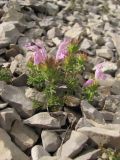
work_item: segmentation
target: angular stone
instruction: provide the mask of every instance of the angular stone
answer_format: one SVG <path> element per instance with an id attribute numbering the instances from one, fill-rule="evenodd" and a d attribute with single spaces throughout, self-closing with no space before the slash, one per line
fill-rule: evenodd
<path id="1" fill-rule="evenodd" d="M 59 148 L 57 152 L 58 157 L 60 154 L 61 156 L 61 158 L 68 157 L 73 158 L 79 154 L 81 152 L 85 145 L 88 139 L 88 138 L 85 134 L 79 133 L 81 132 L 72 131 L 71 135 L 69 140 L 65 142 L 62 146 L 62 148 Z"/>
<path id="2" fill-rule="evenodd" d="M 56 15 L 59 10 L 59 8 L 56 4 L 48 2 L 46 5 L 46 9 L 49 15 L 54 16 Z"/>
<path id="3" fill-rule="evenodd" d="M 5 40 L 7 38 L 9 43 L 16 43 L 19 37 L 20 37 L 20 33 L 19 32 L 15 26 L 12 22 L 3 22 L 0 26 L 0 38 L 1 40 Z"/>
<path id="4" fill-rule="evenodd" d="M 36 114 L 33 116 L 25 120 L 24 119 L 24 123 L 30 125 L 30 126 L 34 126 L 38 128 L 48 128 L 46 129 L 51 128 L 59 128 L 63 125 L 65 124 L 61 123 L 63 121 L 58 118 L 60 117 L 55 117 L 55 118 L 50 115 L 50 113 L 46 112 L 42 112 L 40 113 Z"/>
<path id="5" fill-rule="evenodd" d="M 63 158 L 65 159 L 60 158 L 62 157 L 53 156 L 55 157 L 45 156 L 41 158 L 38 160 L 73 160 L 71 158 L 65 157 Z"/>
<path id="6" fill-rule="evenodd" d="M 113 33 L 115 34 L 112 34 L 112 39 L 117 50 L 119 56 L 120 58 L 120 44 L 119 46 L 120 42 L 120 35 L 117 34 L 117 33 Z"/>
<path id="7" fill-rule="evenodd" d="M 33 105 L 32 101 L 25 97 L 24 89 L 10 85 L 4 85 L 4 86 L 0 94 L 1 97 L 4 101 L 10 103 L 8 104 L 15 108 L 22 117 L 27 117 L 31 116 L 34 112 L 33 106 L 31 105 Z"/>
<path id="8" fill-rule="evenodd" d="M 21 74 L 20 76 L 16 78 L 12 81 L 13 85 L 18 87 L 22 86 L 26 86 L 27 84 L 27 75 L 25 74 Z"/>
<path id="9" fill-rule="evenodd" d="M 92 124 L 88 119 L 84 118 L 80 118 L 75 127 L 75 131 L 76 130 L 83 127 L 87 127 L 94 126 Z"/>
<path id="10" fill-rule="evenodd" d="M 55 152 L 59 147 L 61 143 L 60 137 L 58 136 L 56 132 L 53 131 L 43 130 L 41 134 L 42 142 L 44 149 L 49 152 Z"/>
<path id="11" fill-rule="evenodd" d="M 116 80 L 113 84 L 111 88 L 111 92 L 116 95 L 120 95 L 120 80 L 118 80 L 120 79 Z"/>
<path id="12" fill-rule="evenodd" d="M 0 159 L 3 160 L 14 160 L 12 159 L 17 160 L 30 160 L 30 158 L 23 152 L 12 142 L 10 137 L 4 130 L 0 128 Z"/>
<path id="13" fill-rule="evenodd" d="M 10 133 L 14 138 L 15 143 L 20 147 L 23 151 L 31 147 L 36 143 L 38 139 L 38 135 L 30 128 L 27 126 L 22 124 L 22 122 L 21 122 L 17 120 L 18 121 L 15 121 L 13 125 Z"/>
<path id="14" fill-rule="evenodd" d="M 106 123 L 105 122 L 103 115 L 95 108 L 90 104 L 86 101 L 84 99 L 83 101 L 82 99 L 81 104 L 82 111 L 84 115 L 87 119 L 90 119 L 102 124 Z"/>
<path id="15" fill-rule="evenodd" d="M 97 150 L 92 150 L 88 151 L 85 153 L 84 153 L 73 160 L 96 160 L 100 155 L 100 149 L 95 149 Z"/>
<path id="16" fill-rule="evenodd" d="M 82 133 L 86 135 L 95 142 L 98 146 L 103 145 L 101 146 L 106 145 L 108 145 L 106 146 L 112 147 L 116 149 L 120 149 L 120 134 L 119 130 L 112 130 L 103 128 L 95 127 L 84 127 L 77 130 L 77 131 Z"/>
<path id="17" fill-rule="evenodd" d="M 113 121 L 114 113 L 103 110 L 104 111 L 99 112 L 102 113 L 103 117 L 104 117 L 105 121 L 111 121 L 112 122 Z"/>
<path id="18" fill-rule="evenodd" d="M 65 104 L 70 107 L 75 107 L 80 105 L 80 99 L 76 97 L 72 96 L 65 96 Z"/>
<path id="19" fill-rule="evenodd" d="M 3 109 L 7 107 L 8 103 L 4 103 L 0 102 L 0 109 Z"/>
<path id="20" fill-rule="evenodd" d="M 91 48 L 92 44 L 92 42 L 86 38 L 82 41 L 82 42 L 80 46 L 81 49 L 85 49 L 86 50 Z"/>
<path id="21" fill-rule="evenodd" d="M 31 150 L 31 152 L 32 160 L 40 160 L 41 157 L 46 156 L 50 156 L 48 152 L 42 147 L 44 146 L 39 145 L 35 145 Z"/>
<path id="22" fill-rule="evenodd" d="M 97 49 L 96 51 L 96 55 L 107 59 L 111 59 L 113 57 L 113 53 L 111 49 L 105 48 L 100 48 L 102 49 Z"/>
<path id="23" fill-rule="evenodd" d="M 0 126 L 7 131 L 10 131 L 13 123 L 15 120 L 21 120 L 20 116 L 18 115 L 14 108 L 7 108 L 3 110 L 0 112 Z"/>
<path id="24" fill-rule="evenodd" d="M 80 25 L 76 23 L 72 28 L 68 30 L 65 34 L 66 37 L 75 38 L 79 38 L 82 33 L 83 33 L 83 29 L 79 26 Z"/>

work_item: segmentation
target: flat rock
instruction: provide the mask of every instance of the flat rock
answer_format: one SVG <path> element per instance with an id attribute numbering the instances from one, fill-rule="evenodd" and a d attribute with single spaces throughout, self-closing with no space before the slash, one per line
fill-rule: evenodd
<path id="1" fill-rule="evenodd" d="M 21 120 L 20 116 L 18 114 L 15 110 L 14 108 L 5 108 L 7 109 L 2 109 L 4 110 L 0 111 L 0 126 L 7 131 L 11 131 L 10 130 L 14 121 L 17 120 Z"/>
<path id="2" fill-rule="evenodd" d="M 116 80 L 113 84 L 111 88 L 111 92 L 116 95 L 120 95 L 120 80 L 118 80 L 120 79 Z"/>
<path id="3" fill-rule="evenodd" d="M 46 156 L 50 156 L 48 152 L 44 149 L 42 145 L 35 145 L 31 150 L 31 152 L 32 160 L 40 160 L 40 158 Z"/>
<path id="4" fill-rule="evenodd" d="M 95 160 L 99 157 L 100 153 L 100 149 L 95 149 L 97 150 L 92 150 L 88 151 L 85 153 L 84 153 L 73 160 Z"/>
<path id="5" fill-rule="evenodd" d="M 45 156 L 41 158 L 38 160 L 73 160 L 71 158 L 65 157 L 63 158 L 65 159 L 60 158 L 62 157 L 53 156 L 55 157 Z"/>
<path id="6" fill-rule="evenodd" d="M 96 55 L 107 59 L 111 59 L 113 57 L 113 53 L 111 49 L 105 48 L 100 48 L 102 49 L 97 49 L 96 51 Z"/>
<path id="7" fill-rule="evenodd" d="M 34 112 L 32 101 L 28 99 L 25 95 L 24 89 L 10 85 L 3 85 L 3 87 L 2 89 L 0 85 L 1 93 L 0 91 L 0 96 L 5 102 L 9 103 L 9 105 L 15 108 L 19 114 L 23 117 L 27 117 L 32 116 L 32 115 Z"/>
<path id="8" fill-rule="evenodd" d="M 8 43 L 16 43 L 21 34 L 19 32 L 15 25 L 11 22 L 3 22 L 0 26 L 0 39 L 4 41 L 7 37 L 8 41 Z"/>
<path id="9" fill-rule="evenodd" d="M 65 32 L 65 36 L 68 37 L 72 38 L 76 38 L 81 37 L 79 36 L 83 33 L 83 29 L 79 26 L 80 25 L 76 23 L 72 28 Z"/>
<path id="10" fill-rule="evenodd" d="M 61 143 L 60 137 L 58 136 L 56 132 L 53 131 L 43 130 L 41 134 L 42 142 L 44 149 L 49 152 L 55 152 L 59 147 Z"/>
<path id="11" fill-rule="evenodd" d="M 90 119 L 102 124 L 106 123 L 105 122 L 103 115 L 95 108 L 90 104 L 86 101 L 84 100 L 81 101 L 81 106 L 83 114 L 87 119 Z"/>
<path id="12" fill-rule="evenodd" d="M 49 114 L 51 113 L 46 112 L 42 112 L 37 114 L 36 114 L 33 116 L 25 120 L 24 119 L 24 123 L 28 125 L 37 127 L 38 128 L 48 128 L 46 129 L 51 128 L 61 128 L 62 125 L 64 125 L 66 124 L 61 122 L 63 122 L 63 119 L 60 120 L 57 116 L 57 118 L 54 118 L 54 117 Z M 64 121 L 65 123 L 65 120 Z"/>
<path id="13" fill-rule="evenodd" d="M 30 160 L 30 158 L 23 152 L 12 142 L 10 137 L 4 130 L 0 128 L 0 159 L 3 160 L 14 160 L 12 159 L 17 160 L 22 160 L 20 159 L 25 160 Z"/>
<path id="14" fill-rule="evenodd" d="M 56 15 L 59 10 L 59 9 L 58 5 L 57 5 L 53 3 L 48 2 L 46 5 L 46 9 L 49 15 L 54 16 Z"/>
<path id="15" fill-rule="evenodd" d="M 106 145 L 110 147 L 112 147 L 116 149 L 120 149 L 120 134 L 119 130 L 112 130 L 103 128 L 95 127 L 84 127 L 77 130 L 77 131 L 82 133 L 86 135 L 91 139 L 97 144 L 99 145 L 97 146 L 102 145 Z"/>
<path id="16" fill-rule="evenodd" d="M 23 151 L 31 147 L 37 142 L 38 138 L 38 136 L 32 129 L 25 125 L 21 122 L 17 120 L 18 121 L 15 121 L 10 132 L 10 133 L 14 138 L 15 143 L 20 147 Z"/>
<path id="17" fill-rule="evenodd" d="M 58 157 L 59 155 L 63 158 L 64 157 L 68 157 L 73 158 L 79 154 L 82 150 L 86 143 L 88 139 L 88 138 L 85 134 L 79 133 L 81 132 L 72 131 L 71 135 L 69 140 L 65 142 L 62 146 L 62 148 L 59 148 L 57 152 Z"/>

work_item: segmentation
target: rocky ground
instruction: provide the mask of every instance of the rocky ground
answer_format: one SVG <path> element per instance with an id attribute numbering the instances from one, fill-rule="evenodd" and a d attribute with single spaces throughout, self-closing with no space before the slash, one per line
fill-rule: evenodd
<path id="1" fill-rule="evenodd" d="M 103 151 L 101 146 L 114 149 L 120 151 L 120 1 L 110 0 L 76 0 L 74 3 L 74 0 L 20 0 L 0 0 L 0 66 L 7 68 L 10 68 L 12 75 L 12 83 L 8 85 L 1 80 L 0 85 L 0 160 L 59 160 L 109 160 L 107 154 Z M 32 98 L 35 96 L 40 103 L 44 103 L 44 98 L 43 94 L 27 86 L 27 74 L 26 63 L 29 56 L 29 52 L 26 53 L 25 48 L 25 44 L 29 42 L 33 39 L 39 39 L 44 41 L 49 55 L 56 51 L 56 47 L 64 37 L 77 38 L 81 38 L 80 49 L 87 52 L 90 64 L 88 64 L 88 68 L 85 73 L 84 77 L 81 77 L 81 84 L 83 79 L 87 79 L 93 72 L 95 65 L 105 61 L 107 62 L 103 68 L 105 72 L 111 75 L 110 78 L 103 82 L 100 82 L 100 86 L 98 92 L 99 96 L 95 98 L 93 105 L 89 104 L 86 100 L 79 101 L 77 98 L 65 107 L 64 111 L 54 112 L 50 114 L 47 112 L 40 112 L 33 107 Z"/>

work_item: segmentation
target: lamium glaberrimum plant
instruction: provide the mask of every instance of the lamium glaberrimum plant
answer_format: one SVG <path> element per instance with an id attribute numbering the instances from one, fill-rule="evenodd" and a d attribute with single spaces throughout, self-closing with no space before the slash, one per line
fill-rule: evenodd
<path id="1" fill-rule="evenodd" d="M 79 84 L 77 78 L 80 73 L 81 75 L 84 70 L 86 61 L 87 61 L 87 57 L 86 55 L 79 52 L 79 42 L 75 40 L 65 39 L 60 43 L 55 57 L 49 57 L 46 52 L 46 50 L 42 42 L 39 40 L 34 41 L 26 45 L 27 50 L 33 51 L 33 55 L 29 61 L 28 64 L 29 73 L 28 78 L 28 84 L 34 87 L 38 90 L 44 92 L 46 97 L 46 103 L 45 105 L 49 108 L 55 106 L 60 106 L 64 104 L 65 96 L 68 95 L 74 95 L 75 91 Z M 81 92 L 82 98 L 86 98 L 89 100 L 87 101 L 92 101 L 97 90 L 98 85 L 95 79 L 95 78 L 92 79 L 87 81 L 83 86 L 82 93 Z M 67 92 L 64 94 L 59 96 L 57 93 L 57 89 L 64 84 L 67 88 Z M 97 77 L 102 77 L 104 73 L 100 72 L 102 73 L 96 73 Z M 98 72 L 98 70 L 95 71 Z"/>

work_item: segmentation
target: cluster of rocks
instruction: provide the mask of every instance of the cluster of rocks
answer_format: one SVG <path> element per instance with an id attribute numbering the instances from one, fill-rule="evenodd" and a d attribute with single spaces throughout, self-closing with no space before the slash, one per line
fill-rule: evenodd
<path id="1" fill-rule="evenodd" d="M 12 84 L 7 84 L 4 82 L 0 81 L 0 160 L 31 160 L 59 160 L 57 159 L 66 160 L 99 160 L 108 159 L 107 155 L 100 153 L 102 152 L 100 146 L 109 147 L 119 151 L 120 149 L 120 44 L 120 8 L 119 1 L 111 0 L 106 1 L 102 0 L 78 0 L 74 1 L 62 0 L 2 0 L 0 3 L 0 66 L 9 68 L 13 75 Z M 89 104 L 85 99 L 80 102 L 79 98 L 73 97 L 68 98 L 71 100 L 65 107 L 63 111 L 48 113 L 50 112 L 40 112 L 33 107 L 33 102 L 34 98 L 42 105 L 44 104 L 45 98 L 43 93 L 27 86 L 27 74 L 26 63 L 32 53 L 25 51 L 25 44 L 29 42 L 33 39 L 40 39 L 44 41 L 48 52 L 51 56 L 56 51 L 56 47 L 64 37 L 77 38 L 81 38 L 80 49 L 88 54 L 88 58 L 89 62 L 86 67 L 87 68 L 83 76 L 80 77 L 80 83 L 84 84 L 84 79 L 87 79 L 92 76 L 95 69 L 95 65 L 105 61 L 102 71 L 110 75 L 110 78 L 100 83 L 98 94 L 95 98 L 93 104 Z"/>

